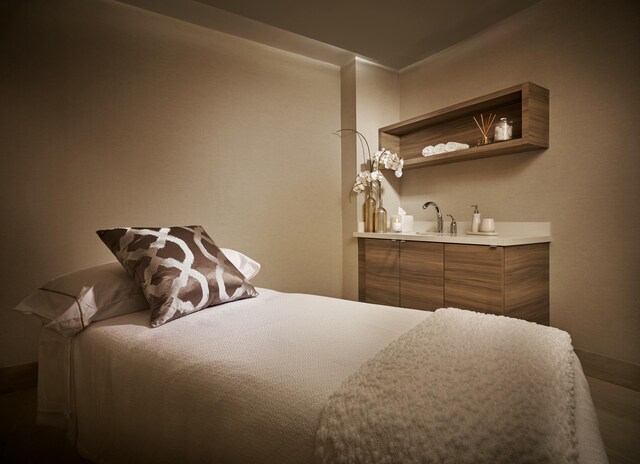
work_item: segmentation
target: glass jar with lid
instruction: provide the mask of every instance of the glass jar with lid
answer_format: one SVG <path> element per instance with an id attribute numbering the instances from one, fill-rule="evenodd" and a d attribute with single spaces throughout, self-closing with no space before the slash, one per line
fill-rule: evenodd
<path id="1" fill-rule="evenodd" d="M 502 141 L 511 140 L 513 135 L 513 122 L 509 120 L 505 117 L 502 117 L 495 127 L 494 141 Z"/>

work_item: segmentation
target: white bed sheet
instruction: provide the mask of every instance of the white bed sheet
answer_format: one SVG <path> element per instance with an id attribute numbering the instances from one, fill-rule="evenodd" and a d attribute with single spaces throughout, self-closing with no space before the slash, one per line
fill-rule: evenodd
<path id="1" fill-rule="evenodd" d="M 95 462 L 218 462 L 311 463 L 314 459 L 315 435 L 324 403 L 346 378 L 386 345 L 427 317 L 430 313 L 301 294 L 285 294 L 259 288 L 260 296 L 202 311 L 154 329 L 149 328 L 147 310 L 92 324 L 72 341 L 47 333 L 43 334 L 40 354 L 39 421 L 51 424 L 66 422 L 71 432 L 77 427 L 77 446 L 81 453 Z M 581 462 L 606 462 L 595 414 L 584 376 L 576 357 L 576 422 Z M 65 384 L 66 373 L 75 380 Z"/>

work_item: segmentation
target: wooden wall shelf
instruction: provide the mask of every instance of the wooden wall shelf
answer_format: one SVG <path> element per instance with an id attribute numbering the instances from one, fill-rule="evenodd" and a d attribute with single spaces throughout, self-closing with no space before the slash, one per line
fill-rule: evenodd
<path id="1" fill-rule="evenodd" d="M 405 169 L 422 167 L 548 148 L 549 142 L 549 90 L 529 82 L 525 83 L 385 127 L 379 129 L 379 146 L 397 152 L 405 161 Z M 481 146 L 476 145 L 481 134 L 473 119 L 482 113 L 486 115 L 490 112 L 496 114 L 496 122 L 503 116 L 513 121 L 513 139 Z M 422 156 L 422 149 L 427 146 L 451 141 L 469 144 L 470 148 L 426 157 Z"/>

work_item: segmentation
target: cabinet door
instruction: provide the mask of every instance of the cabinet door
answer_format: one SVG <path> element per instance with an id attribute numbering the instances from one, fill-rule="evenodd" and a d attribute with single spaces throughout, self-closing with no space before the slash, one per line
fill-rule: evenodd
<path id="1" fill-rule="evenodd" d="M 536 244 L 505 247 L 505 315 L 535 322 L 545 325 L 549 325 L 549 243 Z"/>
<path id="2" fill-rule="evenodd" d="M 365 239 L 360 242 L 360 300 L 370 303 L 396 306 L 400 305 L 399 282 L 399 242 L 394 240 Z"/>
<path id="3" fill-rule="evenodd" d="M 460 308 L 501 315 L 504 313 L 504 248 L 472 245 L 445 244 L 445 305 Z"/>
<path id="4" fill-rule="evenodd" d="M 441 243 L 409 242 L 400 243 L 400 303 L 401 307 L 425 310 L 433 310 L 443 307 L 444 303 L 444 245 Z"/>

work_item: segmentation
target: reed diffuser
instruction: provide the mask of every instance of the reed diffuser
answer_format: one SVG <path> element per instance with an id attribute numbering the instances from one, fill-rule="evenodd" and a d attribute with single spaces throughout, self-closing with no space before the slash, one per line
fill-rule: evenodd
<path id="1" fill-rule="evenodd" d="M 495 114 L 489 113 L 488 117 L 485 122 L 483 115 L 484 114 L 480 114 L 481 124 L 478 121 L 475 116 L 473 118 L 475 122 L 482 134 L 482 137 L 478 139 L 477 146 L 485 145 L 491 143 L 491 138 L 490 140 L 489 132 L 494 121 L 496 116 Z"/>

